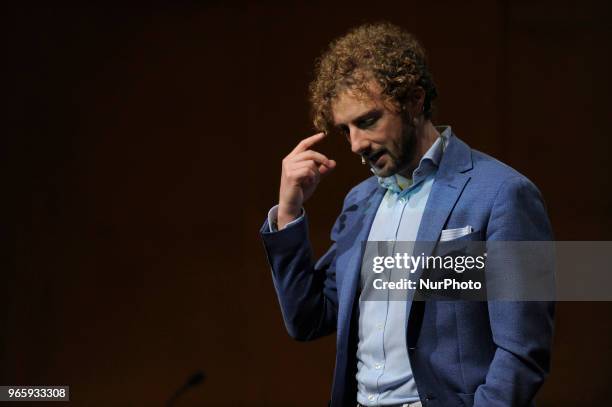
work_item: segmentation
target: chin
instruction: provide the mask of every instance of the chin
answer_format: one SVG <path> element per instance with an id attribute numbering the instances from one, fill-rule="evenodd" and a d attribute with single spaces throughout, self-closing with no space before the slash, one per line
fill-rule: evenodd
<path id="1" fill-rule="evenodd" d="M 383 177 L 383 178 L 392 176 L 396 174 L 397 172 L 397 168 L 393 167 L 384 166 L 381 168 L 374 168 L 376 176 Z"/>

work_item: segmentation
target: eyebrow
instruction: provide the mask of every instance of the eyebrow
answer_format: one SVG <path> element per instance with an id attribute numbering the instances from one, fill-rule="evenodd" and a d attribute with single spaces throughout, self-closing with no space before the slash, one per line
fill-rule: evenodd
<path id="1" fill-rule="evenodd" d="M 381 110 L 380 108 L 375 107 L 370 110 L 360 115 L 352 120 L 351 122 L 355 124 L 358 123 L 375 115 L 380 114 Z M 340 127 L 347 124 L 343 123 L 335 123 L 335 127 Z"/>

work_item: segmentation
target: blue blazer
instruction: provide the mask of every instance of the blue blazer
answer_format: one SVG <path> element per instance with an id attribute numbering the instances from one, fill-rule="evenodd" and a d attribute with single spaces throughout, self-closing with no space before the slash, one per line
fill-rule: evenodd
<path id="1" fill-rule="evenodd" d="M 554 302 L 470 301 L 409 301 L 408 308 L 407 352 L 423 406 L 474 406 L 489 407 L 532 406 L 535 395 L 548 373 L 553 329 Z M 380 202 L 386 190 L 380 187 L 374 176 L 354 187 L 345 198 L 343 208 L 332 229 L 330 248 L 315 264 L 309 242 L 307 216 L 279 232 L 271 232 L 266 219 L 261 233 L 286 328 L 292 338 L 307 341 L 336 332 L 336 358 L 330 406 L 356 406 L 357 301 L 360 271 L 363 249 Z M 476 232 L 462 238 L 477 240 L 519 241 L 554 240 L 541 194 L 531 181 L 508 166 L 471 148 L 453 134 L 449 141 L 436 175 L 417 236 L 417 241 L 438 242 L 442 230 L 472 225 Z"/>

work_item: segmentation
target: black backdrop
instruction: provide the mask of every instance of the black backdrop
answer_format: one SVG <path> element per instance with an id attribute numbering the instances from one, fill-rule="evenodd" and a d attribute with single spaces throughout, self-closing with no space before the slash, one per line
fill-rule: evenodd
<path id="1" fill-rule="evenodd" d="M 144 7 L 31 5 L 5 6 L 3 30 L 7 120 L 4 129 L 6 243 L 12 253 L 2 271 L 0 333 L 0 384 L 70 384 L 73 406 L 161 405 L 192 372 L 203 368 L 209 376 L 205 384 L 184 395 L 179 405 L 309 406 L 326 404 L 331 380 L 334 349 L 333 337 L 307 344 L 293 342 L 286 335 L 257 233 L 269 207 L 276 202 L 280 160 L 301 138 L 311 134 L 306 93 L 314 60 L 329 41 L 356 24 L 384 19 L 404 26 L 424 42 L 440 93 L 434 123 L 452 125 L 455 132 L 474 147 L 503 160 L 531 178 L 543 191 L 558 240 L 611 240 L 610 139 L 606 129 L 610 108 L 610 8 L 605 1 L 562 2 L 542 1 L 401 2 L 327 5 L 310 3 L 158 3 Z M 539 396 L 541 406 L 600 405 L 610 400 L 612 323 L 610 303 L 559 303 L 552 374 Z M 320 255 L 328 244 L 328 233 L 347 190 L 368 175 L 343 140 L 327 140 L 321 149 L 340 164 L 307 205 L 314 248 Z"/>

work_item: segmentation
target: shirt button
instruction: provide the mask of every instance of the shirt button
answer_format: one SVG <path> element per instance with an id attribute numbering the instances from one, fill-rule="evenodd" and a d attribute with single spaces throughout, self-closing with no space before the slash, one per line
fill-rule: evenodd
<path id="1" fill-rule="evenodd" d="M 406 202 L 406 198 L 405 197 L 401 197 L 399 200 L 399 202 L 403 204 L 404 203 Z"/>
<path id="2" fill-rule="evenodd" d="M 384 326 L 382 323 L 378 323 L 377 325 L 376 323 L 376 328 L 379 330 L 383 330 Z"/>
<path id="3" fill-rule="evenodd" d="M 371 393 L 368 397 L 369 402 L 370 401 L 373 401 L 375 398 L 376 397 L 372 394 Z"/>
<path id="4" fill-rule="evenodd" d="M 375 364 L 375 369 L 376 369 L 378 370 L 382 368 L 382 364 L 378 363 Z"/>

